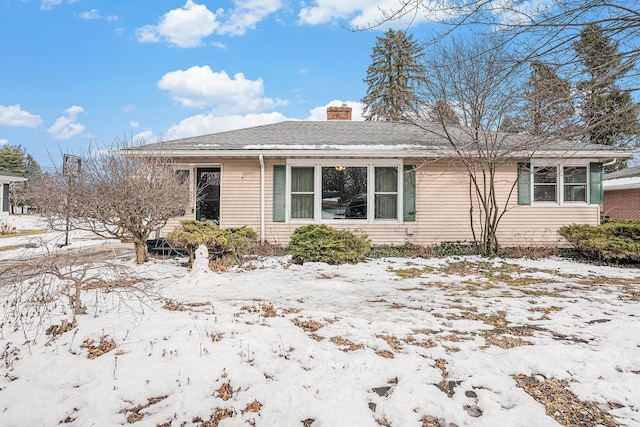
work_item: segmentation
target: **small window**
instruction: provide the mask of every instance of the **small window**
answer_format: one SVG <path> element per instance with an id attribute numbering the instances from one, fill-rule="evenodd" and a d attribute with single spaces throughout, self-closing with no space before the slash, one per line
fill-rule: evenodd
<path id="1" fill-rule="evenodd" d="M 291 167 L 291 219 L 314 219 L 314 167 Z"/>
<path id="2" fill-rule="evenodd" d="M 564 167 L 563 170 L 564 194 L 564 202 L 587 202 L 587 167 Z"/>
<path id="3" fill-rule="evenodd" d="M 398 215 L 398 171 L 397 167 L 375 167 L 375 219 L 397 219 Z"/>
<path id="4" fill-rule="evenodd" d="M 534 201 L 539 202 L 557 202 L 557 166 L 552 166 L 550 167 L 534 167 L 533 172 Z"/>

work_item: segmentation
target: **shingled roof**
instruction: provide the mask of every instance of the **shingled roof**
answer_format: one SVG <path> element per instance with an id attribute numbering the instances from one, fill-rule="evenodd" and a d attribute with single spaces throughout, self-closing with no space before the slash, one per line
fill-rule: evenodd
<path id="1" fill-rule="evenodd" d="M 131 153 L 168 152 L 176 156 L 190 156 L 216 155 L 223 156 L 254 155 L 261 153 L 268 155 L 325 155 L 329 153 L 337 155 L 395 156 L 399 157 L 441 155 L 452 152 L 450 143 L 442 134 L 442 128 L 434 123 L 422 123 L 419 127 L 414 124 L 377 121 L 286 121 L 278 123 L 150 144 L 124 151 Z M 530 152 L 535 145 L 536 151 L 565 156 L 567 152 L 604 157 L 625 157 L 631 155 L 625 150 L 621 150 L 610 147 L 569 141 L 548 143 L 544 141 L 534 141 L 530 135 L 518 134 L 500 134 L 503 149 L 508 150 L 518 147 Z M 451 127 L 447 129 L 458 142 L 468 139 L 468 131 L 459 127 Z"/>

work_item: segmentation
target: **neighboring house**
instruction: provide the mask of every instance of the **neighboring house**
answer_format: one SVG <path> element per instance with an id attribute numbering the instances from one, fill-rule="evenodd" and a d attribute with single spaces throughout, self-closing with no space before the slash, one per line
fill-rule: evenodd
<path id="1" fill-rule="evenodd" d="M 24 182 L 28 179 L 9 173 L 9 172 L 0 171 L 0 218 L 8 216 L 10 212 L 10 207 L 9 192 L 10 184 L 16 182 Z"/>
<path id="2" fill-rule="evenodd" d="M 351 109 L 347 107 L 329 107 L 327 121 L 291 121 L 147 145 L 124 151 L 125 155 L 171 156 L 179 174 L 190 177 L 193 188 L 200 188 L 200 200 L 182 217 L 170 222 L 161 233 L 165 234 L 187 218 L 211 221 L 224 227 L 247 226 L 254 228 L 264 241 L 285 245 L 293 231 L 301 225 L 314 223 L 366 232 L 375 244 L 403 244 L 409 242 L 426 245 L 447 241 L 473 241 L 470 223 L 470 185 L 467 172 L 457 164 L 455 154 L 446 140 L 410 124 L 369 121 L 350 121 Z M 600 216 L 598 207 L 602 201 L 602 163 L 612 159 L 629 157 L 632 152 L 604 146 L 554 142 L 534 153 L 519 151 L 499 166 L 497 173 L 499 205 L 509 207 L 499 226 L 499 242 L 504 245 L 546 245 L 562 242 L 557 230 L 563 225 L 575 223 L 598 224 Z M 510 134 L 513 147 L 529 136 Z"/>
<path id="3" fill-rule="evenodd" d="M 603 186 L 604 190 L 603 211 L 603 215 L 611 219 L 629 219 L 640 220 L 640 166 L 629 168 L 607 174 L 604 177 Z"/>

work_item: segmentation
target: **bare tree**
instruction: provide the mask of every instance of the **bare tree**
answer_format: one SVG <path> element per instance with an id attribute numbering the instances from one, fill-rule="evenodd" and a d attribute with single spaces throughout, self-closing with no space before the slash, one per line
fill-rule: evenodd
<path id="1" fill-rule="evenodd" d="M 124 242 L 134 242 L 137 263 L 144 263 L 147 259 L 146 242 L 152 232 L 165 226 L 169 219 L 183 214 L 193 200 L 188 182 L 178 175 L 168 158 L 162 155 L 151 157 L 124 157 L 116 151 L 110 150 L 94 151 L 83 159 L 81 176 L 68 177 L 59 172 L 43 178 L 33 190 L 33 197 L 53 229 L 59 230 L 64 229 L 69 220 L 72 229 L 90 231 L 101 237 L 119 239 Z"/>
<path id="2" fill-rule="evenodd" d="M 525 156 L 539 144 L 540 140 L 528 135 L 496 131 L 512 112 L 521 108 L 523 87 L 522 68 L 517 65 L 507 52 L 499 47 L 500 41 L 476 38 L 475 42 L 451 40 L 434 48 L 427 53 L 427 75 L 423 105 L 436 105 L 444 103 L 453 107 L 460 119 L 460 126 L 440 114 L 436 115 L 437 122 L 419 121 L 416 124 L 446 140 L 454 153 L 454 162 L 469 177 L 469 217 L 473 238 L 482 254 L 495 253 L 499 247 L 497 231 L 501 220 L 509 206 L 509 200 L 517 182 L 498 182 L 498 168 L 513 161 L 514 155 Z M 508 189 L 506 199 L 500 199 L 501 192 L 505 185 Z M 434 118 L 428 110 L 426 118 Z"/>

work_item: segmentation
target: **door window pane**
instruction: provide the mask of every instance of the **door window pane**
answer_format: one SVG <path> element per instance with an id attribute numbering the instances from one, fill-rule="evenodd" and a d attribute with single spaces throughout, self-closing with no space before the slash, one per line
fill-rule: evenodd
<path id="1" fill-rule="evenodd" d="M 368 210 L 367 207 L 368 202 L 367 187 L 367 167 L 330 166 L 332 167 L 322 167 L 322 219 L 366 219 Z"/>
<path id="2" fill-rule="evenodd" d="M 196 220 L 211 222 L 218 225 L 220 224 L 220 195 L 221 175 L 220 168 L 203 168 L 197 170 L 197 183 L 199 196 L 199 200 L 196 207 Z"/>

